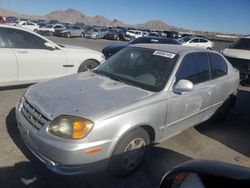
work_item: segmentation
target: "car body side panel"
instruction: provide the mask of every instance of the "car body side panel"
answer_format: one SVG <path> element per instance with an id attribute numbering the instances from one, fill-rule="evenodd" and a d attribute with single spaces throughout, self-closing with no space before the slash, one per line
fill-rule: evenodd
<path id="1" fill-rule="evenodd" d="M 17 65 L 17 60 L 14 51 L 10 48 L 0 48 L 0 59 L 1 57 L 0 64 L 0 86 L 4 86 L 6 83 L 11 82 L 16 82 L 17 80 L 17 70 L 18 66 Z"/>
<path id="2" fill-rule="evenodd" d="M 15 53 L 17 57 L 18 63 L 18 81 L 36 80 L 49 79 L 58 77 L 62 76 L 66 74 L 66 69 L 63 65 L 67 64 L 66 54 L 65 54 L 63 50 L 57 50 L 35 49 L 14 49 Z"/>

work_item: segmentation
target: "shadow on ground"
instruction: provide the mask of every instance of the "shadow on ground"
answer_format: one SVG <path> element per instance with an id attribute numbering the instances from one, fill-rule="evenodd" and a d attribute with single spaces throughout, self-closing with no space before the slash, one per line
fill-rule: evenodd
<path id="1" fill-rule="evenodd" d="M 202 124 L 195 127 L 199 132 L 223 144 L 244 155 L 250 157 L 250 149 L 249 145 L 250 141 L 250 92 L 239 90 L 236 102 L 234 109 L 232 109 L 223 123 L 218 123 L 218 124 L 207 122 Z"/>

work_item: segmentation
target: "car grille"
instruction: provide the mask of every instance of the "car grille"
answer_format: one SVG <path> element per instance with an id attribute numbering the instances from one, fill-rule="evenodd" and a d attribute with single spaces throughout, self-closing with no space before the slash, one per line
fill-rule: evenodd
<path id="1" fill-rule="evenodd" d="M 35 109 L 34 107 L 29 104 L 27 100 L 24 99 L 23 104 L 21 110 L 21 112 L 25 118 L 32 126 L 38 130 L 42 128 L 49 120 Z"/>
<path id="2" fill-rule="evenodd" d="M 250 60 L 246 59 L 233 58 L 231 57 L 225 56 L 231 64 L 241 72 L 244 72 L 245 73 L 250 71 Z"/>

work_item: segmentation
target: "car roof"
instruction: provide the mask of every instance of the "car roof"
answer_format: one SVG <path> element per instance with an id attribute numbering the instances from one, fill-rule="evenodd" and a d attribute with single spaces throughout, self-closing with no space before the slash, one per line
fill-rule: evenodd
<path id="1" fill-rule="evenodd" d="M 166 51 L 172 53 L 178 54 L 183 53 L 202 52 L 216 52 L 212 50 L 211 50 L 195 48 L 187 46 L 172 44 L 153 44 L 149 43 L 151 44 L 134 44 L 130 46 L 133 47 L 139 47 L 149 49 L 157 50 L 162 51 Z"/>

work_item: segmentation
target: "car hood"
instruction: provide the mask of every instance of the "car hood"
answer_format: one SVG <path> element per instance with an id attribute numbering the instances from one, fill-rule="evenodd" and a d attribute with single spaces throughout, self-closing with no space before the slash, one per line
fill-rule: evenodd
<path id="1" fill-rule="evenodd" d="M 250 60 L 250 52 L 249 50 L 233 49 L 229 48 L 225 48 L 223 51 L 223 55 L 230 57 L 242 59 L 246 59 Z"/>
<path id="2" fill-rule="evenodd" d="M 101 117 L 117 110 L 120 110 L 141 100 L 148 97 L 154 93 L 113 80 L 107 77 L 102 76 L 89 71 L 82 73 L 60 78 L 34 85 L 29 88 L 25 95 L 26 100 L 39 111 L 51 120 L 63 114 L 73 115 L 95 120 Z"/>
<path id="3" fill-rule="evenodd" d="M 76 52 L 74 51 L 83 51 L 85 52 L 99 54 L 101 56 L 103 55 L 99 52 L 88 48 L 77 46 L 62 44 L 63 45 L 62 49 L 65 51 L 69 51 L 68 52 L 72 51 Z"/>

